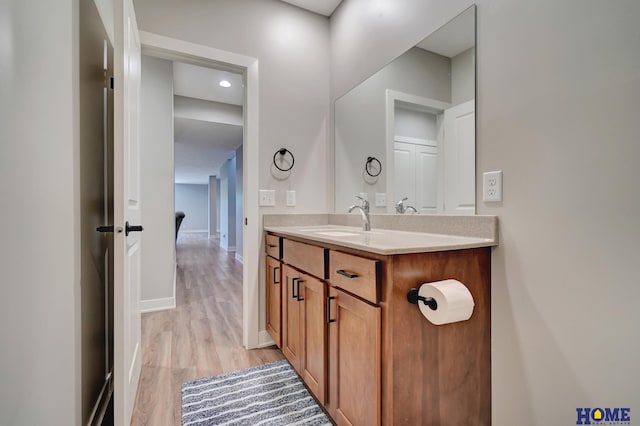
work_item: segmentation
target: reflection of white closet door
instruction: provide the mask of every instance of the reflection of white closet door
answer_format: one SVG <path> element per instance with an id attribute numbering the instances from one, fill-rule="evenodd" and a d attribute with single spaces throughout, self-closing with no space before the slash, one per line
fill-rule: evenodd
<path id="1" fill-rule="evenodd" d="M 409 198 L 405 201 L 405 205 L 414 205 L 416 198 L 415 194 L 416 190 L 415 146 L 409 143 L 395 142 L 394 145 L 394 193 L 398 200 L 390 200 L 394 203 L 405 197 Z"/>
<path id="2" fill-rule="evenodd" d="M 424 214 L 438 214 L 438 154 L 437 147 L 416 145 L 415 148 L 415 161 L 416 177 L 415 181 L 416 193 L 416 201 L 415 206 L 419 213 Z"/>
<path id="3" fill-rule="evenodd" d="M 419 144 L 395 141 L 394 146 L 394 193 L 397 199 L 394 203 L 405 197 L 409 197 L 404 206 L 414 206 L 420 214 L 435 214 L 443 211 L 439 209 L 438 184 L 439 179 L 438 166 L 438 150 L 436 141 L 423 141 Z"/>
<path id="4" fill-rule="evenodd" d="M 446 110 L 444 114 L 444 125 L 445 131 L 444 140 L 445 200 L 445 213 L 452 214 L 475 214 L 475 120 L 474 99 Z"/>

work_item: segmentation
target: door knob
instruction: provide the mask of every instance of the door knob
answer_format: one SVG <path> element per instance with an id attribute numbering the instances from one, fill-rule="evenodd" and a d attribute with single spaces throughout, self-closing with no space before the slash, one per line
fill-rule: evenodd
<path id="1" fill-rule="evenodd" d="M 139 225 L 134 226 L 130 226 L 128 220 L 125 225 L 125 235 L 128 236 L 130 232 L 139 232 L 143 231 L 143 227 Z"/>

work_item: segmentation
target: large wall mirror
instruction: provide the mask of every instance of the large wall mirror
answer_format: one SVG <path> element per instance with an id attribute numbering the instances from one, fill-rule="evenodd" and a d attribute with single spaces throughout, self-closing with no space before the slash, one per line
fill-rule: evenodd
<path id="1" fill-rule="evenodd" d="M 475 78 L 476 74 L 475 35 L 476 7 L 472 6 L 457 16 L 353 89 L 335 102 L 335 212 L 344 212 L 357 201 L 355 196 L 366 196 L 374 213 L 433 214 L 475 214 Z"/>

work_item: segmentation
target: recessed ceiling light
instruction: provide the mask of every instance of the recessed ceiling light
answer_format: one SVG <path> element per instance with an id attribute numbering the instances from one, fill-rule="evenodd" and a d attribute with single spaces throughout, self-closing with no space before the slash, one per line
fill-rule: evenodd
<path id="1" fill-rule="evenodd" d="M 226 80 L 223 80 L 218 84 L 222 87 L 227 88 L 231 87 L 231 83 L 230 82 Z"/>

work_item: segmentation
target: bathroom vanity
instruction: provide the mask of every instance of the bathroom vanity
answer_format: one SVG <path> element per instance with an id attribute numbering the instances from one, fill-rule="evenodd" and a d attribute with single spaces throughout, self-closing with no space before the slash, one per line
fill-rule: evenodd
<path id="1" fill-rule="evenodd" d="M 299 226 L 268 226 L 265 222 L 267 330 L 319 402 L 323 404 L 338 425 L 489 425 L 491 421 L 490 346 L 490 247 L 496 245 L 495 229 L 484 236 L 463 236 L 381 229 L 366 232 L 356 227 L 331 224 Z M 406 293 L 422 284 L 451 278 L 456 279 L 465 284 L 473 296 L 475 307 L 470 320 L 437 326 L 427 320 L 416 305 L 408 302 Z"/>

